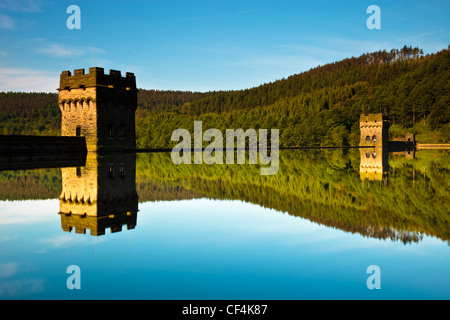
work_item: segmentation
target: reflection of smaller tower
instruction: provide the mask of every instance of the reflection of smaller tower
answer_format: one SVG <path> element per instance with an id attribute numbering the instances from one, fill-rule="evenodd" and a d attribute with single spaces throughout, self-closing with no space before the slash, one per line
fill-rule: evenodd
<path id="1" fill-rule="evenodd" d="M 136 224 L 138 205 L 138 198 L 135 184 L 136 154 L 124 154 L 104 155 L 96 153 L 88 153 L 85 167 L 67 168 L 62 168 L 62 192 L 60 198 L 60 210 L 62 229 L 69 232 L 74 228 L 76 233 L 85 233 L 86 229 L 90 230 L 91 235 L 100 235 L 105 234 L 105 229 L 109 227 L 113 233 L 121 230 L 123 225 L 127 225 L 127 229 L 133 229 Z"/>
<path id="2" fill-rule="evenodd" d="M 389 175 L 388 152 L 387 148 L 361 148 L 360 151 L 361 158 L 360 163 L 360 176 L 361 180 L 380 181 L 384 181 L 385 184 L 387 184 L 388 175 Z"/>

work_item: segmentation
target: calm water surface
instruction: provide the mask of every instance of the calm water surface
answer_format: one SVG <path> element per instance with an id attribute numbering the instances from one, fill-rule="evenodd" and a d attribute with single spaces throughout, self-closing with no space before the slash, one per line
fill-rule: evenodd
<path id="1" fill-rule="evenodd" d="M 421 150 L 413 154 L 393 154 L 357 149 L 328 151 L 281 151 L 279 171 L 275 176 L 261 176 L 258 165 L 174 165 L 166 153 L 128 155 L 88 156 L 85 166 L 29 170 L 0 170 L 0 299 L 450 299 L 449 201 L 450 191 L 450 152 L 435 150 Z M 78 265 L 81 271 L 81 290 L 68 290 L 66 283 L 69 276 L 66 272 L 69 265 Z M 381 271 L 381 289 L 368 290 L 366 283 L 370 275 L 366 271 L 369 265 L 378 265 Z"/>

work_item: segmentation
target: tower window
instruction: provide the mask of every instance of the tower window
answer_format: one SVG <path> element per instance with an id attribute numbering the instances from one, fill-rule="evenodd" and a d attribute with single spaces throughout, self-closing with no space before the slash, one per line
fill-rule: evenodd
<path id="1" fill-rule="evenodd" d="M 119 169 L 119 174 L 121 178 L 125 177 L 125 171 L 124 166 L 120 166 Z"/>
<path id="2" fill-rule="evenodd" d="M 79 177 L 81 177 L 81 167 L 77 167 L 76 170 L 76 175 Z"/>
<path id="3" fill-rule="evenodd" d="M 373 135 L 372 139 L 375 143 L 377 139 L 376 135 Z"/>
<path id="4" fill-rule="evenodd" d="M 366 136 L 366 142 L 371 140 L 370 136 Z"/>
<path id="5" fill-rule="evenodd" d="M 118 130 L 118 133 L 119 137 L 124 137 L 125 135 L 125 128 L 124 126 L 120 126 Z"/>
<path id="6" fill-rule="evenodd" d="M 76 135 L 77 137 L 81 136 L 81 126 L 77 126 L 76 129 Z"/>
<path id="7" fill-rule="evenodd" d="M 114 135 L 114 129 L 112 125 L 108 125 L 107 129 L 108 137 L 113 137 Z"/>
<path id="8" fill-rule="evenodd" d="M 111 164 L 108 168 L 108 178 L 111 179 L 113 178 L 114 172 L 114 168 Z"/>

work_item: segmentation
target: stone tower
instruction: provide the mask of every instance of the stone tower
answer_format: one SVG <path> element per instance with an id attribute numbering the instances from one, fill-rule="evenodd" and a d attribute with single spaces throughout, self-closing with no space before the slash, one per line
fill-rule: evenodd
<path id="1" fill-rule="evenodd" d="M 62 191 L 59 199 L 62 230 L 70 232 L 74 227 L 76 233 L 85 233 L 88 228 L 91 235 L 100 235 L 105 234 L 105 228 L 111 228 L 112 232 L 121 231 L 124 224 L 129 229 L 133 229 L 136 225 L 138 206 L 138 196 L 136 190 L 136 153 L 124 153 L 116 154 L 108 153 L 100 154 L 96 152 L 87 152 L 86 165 L 82 167 L 62 168 Z"/>
<path id="2" fill-rule="evenodd" d="M 360 117 L 360 130 L 361 134 L 360 141 L 360 146 L 369 147 L 380 147 L 389 148 L 389 136 L 388 138 L 389 122 L 385 119 L 384 119 L 382 113 L 376 114 L 362 114 Z"/>
<path id="3" fill-rule="evenodd" d="M 135 113 L 137 106 L 137 97 L 136 80 L 134 74 L 127 72 L 123 78 L 120 71 L 110 70 L 109 75 L 104 73 L 104 68 L 92 67 L 86 75 L 84 69 L 75 69 L 73 75 L 68 71 L 63 71 L 60 76 L 59 99 L 59 106 L 62 113 L 61 136 L 81 136 L 85 137 L 88 152 L 107 151 L 134 151 L 136 146 L 135 125 Z"/>

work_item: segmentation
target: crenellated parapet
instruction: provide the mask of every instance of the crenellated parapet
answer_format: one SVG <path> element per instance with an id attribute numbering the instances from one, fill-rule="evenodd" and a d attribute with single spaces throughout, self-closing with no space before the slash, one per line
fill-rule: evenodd
<path id="1" fill-rule="evenodd" d="M 361 126 L 365 126 L 369 125 L 369 126 L 373 125 L 377 126 L 381 126 L 384 120 L 383 117 L 384 116 L 380 113 L 376 113 L 378 114 L 361 114 L 360 119 L 360 124 Z"/>
<path id="2" fill-rule="evenodd" d="M 116 70 L 109 70 L 109 74 L 105 74 L 103 68 L 95 67 L 89 68 L 89 73 L 85 74 L 85 69 L 75 69 L 73 74 L 69 71 L 62 71 L 60 78 L 60 86 L 58 90 L 84 89 L 91 87 L 101 87 L 118 89 L 122 89 L 130 91 L 136 90 L 136 79 L 134 73 L 126 72 L 125 77 L 122 77 L 121 72 Z"/>
<path id="3" fill-rule="evenodd" d="M 137 108 L 137 98 L 136 79 L 133 73 L 127 72 L 123 78 L 121 71 L 111 70 L 106 75 L 103 68 L 93 67 L 89 69 L 89 73 L 85 73 L 85 69 L 76 69 L 73 74 L 69 71 L 63 71 L 60 77 L 59 98 L 59 106 L 62 115 L 61 122 L 61 136 L 81 136 L 86 138 L 87 151 L 126 151 L 135 150 L 136 146 L 135 123 L 135 112 Z"/>
<path id="4" fill-rule="evenodd" d="M 98 236 L 106 234 L 106 229 L 109 228 L 111 233 L 120 232 L 125 225 L 128 230 L 136 228 L 137 218 L 137 211 L 128 211 L 118 214 L 112 214 L 100 217 L 83 215 L 78 215 L 62 213 L 60 212 L 62 231 L 71 232 L 74 228 L 76 233 L 81 234 L 85 234 L 88 229 L 91 236 Z"/>

